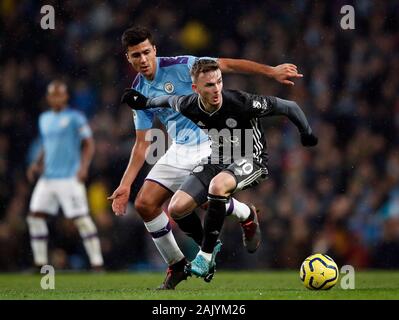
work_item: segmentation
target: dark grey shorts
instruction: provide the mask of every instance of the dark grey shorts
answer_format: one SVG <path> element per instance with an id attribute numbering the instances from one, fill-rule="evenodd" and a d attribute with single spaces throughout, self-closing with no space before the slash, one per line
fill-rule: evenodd
<path id="1" fill-rule="evenodd" d="M 190 175 L 182 184 L 179 189 L 185 192 L 194 198 L 197 204 L 201 205 L 207 201 L 208 190 L 211 180 L 218 174 L 223 171 L 230 173 L 235 179 L 237 184 L 236 189 L 232 192 L 234 193 L 257 185 L 268 177 L 268 169 L 266 165 L 255 160 L 239 159 L 230 164 L 201 164 L 195 167 Z"/>

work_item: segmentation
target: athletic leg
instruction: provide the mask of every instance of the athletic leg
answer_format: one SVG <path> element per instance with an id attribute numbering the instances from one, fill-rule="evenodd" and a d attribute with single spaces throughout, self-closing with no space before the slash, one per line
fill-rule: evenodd
<path id="1" fill-rule="evenodd" d="M 151 180 L 146 180 L 139 192 L 136 198 L 135 205 L 136 210 L 142 218 L 146 228 L 150 234 L 157 248 L 164 260 L 168 265 L 167 275 L 163 283 L 158 289 L 174 289 L 178 283 L 187 278 L 184 272 L 184 267 L 186 260 L 177 243 L 174 237 L 168 215 L 162 210 L 162 206 L 171 196 L 173 192 L 158 182 Z"/>
<path id="2" fill-rule="evenodd" d="M 82 239 L 84 247 L 90 262 L 91 267 L 95 270 L 102 270 L 104 263 L 97 228 L 92 218 L 89 213 L 88 203 L 87 198 L 85 185 L 74 177 L 75 178 L 61 179 L 55 182 L 56 190 L 55 190 L 58 200 L 61 205 L 65 217 L 73 220 Z"/>
<path id="3" fill-rule="evenodd" d="M 185 258 L 178 246 L 171 230 L 169 218 L 162 208 L 163 203 L 171 197 L 172 192 L 165 187 L 154 181 L 146 180 L 139 192 L 136 198 L 135 205 L 136 210 L 142 218 L 146 227 L 163 258 L 168 265 L 172 265 Z"/>
<path id="4" fill-rule="evenodd" d="M 39 267 L 48 264 L 48 237 L 49 235 L 47 223 L 47 215 L 56 215 L 58 211 L 59 206 L 53 190 L 54 185 L 51 181 L 40 178 L 38 181 L 33 191 L 29 207 L 30 207 L 30 211 L 26 219 L 29 231 L 34 263 L 35 267 Z"/>
<path id="5" fill-rule="evenodd" d="M 206 277 L 209 273 L 210 268 L 214 267 L 216 255 L 220 249 L 220 244 L 217 243 L 223 224 L 226 214 L 226 204 L 229 200 L 229 197 L 236 186 L 236 181 L 229 173 L 219 172 L 211 181 L 209 186 L 208 195 L 209 204 L 204 223 L 204 237 L 201 249 L 187 270 L 191 273 L 201 277 Z"/>
<path id="6" fill-rule="evenodd" d="M 46 218 L 47 214 L 36 212 L 34 213 L 30 212 L 27 217 L 27 221 L 30 237 L 30 241 L 33 254 L 34 264 L 37 268 L 48 264 L 48 230 Z"/>

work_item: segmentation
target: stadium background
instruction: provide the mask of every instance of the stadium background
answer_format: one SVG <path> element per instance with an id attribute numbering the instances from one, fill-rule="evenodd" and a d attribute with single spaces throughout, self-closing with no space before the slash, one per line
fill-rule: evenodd
<path id="1" fill-rule="evenodd" d="M 96 141 L 96 151 L 87 185 L 91 210 L 99 231 L 107 269 L 156 270 L 163 269 L 164 265 L 141 221 L 133 209 L 124 217 L 114 217 L 106 198 L 116 187 L 125 168 L 134 139 L 134 128 L 130 110 L 118 103 L 121 92 L 130 85 L 134 75 L 123 54 L 119 39 L 124 29 L 133 24 L 149 26 L 154 32 L 159 56 L 187 54 L 250 59 L 270 65 L 290 62 L 297 65 L 305 77 L 290 88 L 262 77 L 225 75 L 225 88 L 233 88 L 295 100 L 303 108 L 319 138 L 319 145 L 311 150 L 301 147 L 295 126 L 280 119 L 266 123 L 271 176 L 269 180 L 253 190 L 240 193 L 237 198 L 255 203 L 261 212 L 262 246 L 255 255 L 247 255 L 241 244 L 241 230 L 236 222 L 227 218 L 223 232 L 224 245 L 218 266 L 225 269 L 298 268 L 304 257 L 313 252 L 324 252 L 332 256 L 339 265 L 350 264 L 358 268 L 399 268 L 399 154 L 398 150 L 399 108 L 399 32 L 399 5 L 397 1 L 277 1 L 174 1 L 173 5 L 154 1 L 84 1 L 22 1 L 3 0 L 1 4 L 0 49 L 0 271 L 24 270 L 30 267 L 32 259 L 25 218 L 32 189 L 25 177 L 25 169 L 36 152 L 37 117 L 46 107 L 44 96 L 47 84 L 56 77 L 63 77 L 69 84 L 72 106 L 81 110 L 89 117 Z M 57 268 L 81 269 L 87 267 L 86 257 L 74 224 L 62 218 L 50 220 L 50 251 L 52 264 Z M 340 29 L 340 8 L 346 4 L 354 4 L 356 12 L 356 30 Z M 41 30 L 40 25 L 40 7 L 45 4 L 54 4 L 56 15 L 55 30 Z M 175 228 L 175 233 L 182 248 L 189 256 L 193 254 L 191 242 Z M 133 187 L 136 192 L 141 185 L 138 180 Z"/>

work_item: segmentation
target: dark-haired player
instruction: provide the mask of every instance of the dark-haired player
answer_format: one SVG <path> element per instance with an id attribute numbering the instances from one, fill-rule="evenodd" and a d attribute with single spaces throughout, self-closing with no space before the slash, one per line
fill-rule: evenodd
<path id="1" fill-rule="evenodd" d="M 111 197 L 113 211 L 118 215 L 125 213 L 130 193 L 131 186 L 146 159 L 145 153 L 151 142 L 145 139 L 153 124 L 153 120 L 156 116 L 166 128 L 173 143 L 167 152 L 154 166 L 146 178 L 144 183 L 136 198 L 135 206 L 160 253 L 169 266 L 167 276 L 162 286 L 165 289 L 173 289 L 185 276 L 183 269 L 186 261 L 173 236 L 167 214 L 162 210 L 162 206 L 173 194 L 201 159 L 208 156 L 210 152 L 207 135 L 200 130 L 197 125 L 173 109 L 158 108 L 151 110 L 139 110 L 134 112 L 134 119 L 136 131 L 136 138 L 128 165 L 119 185 Z M 166 57 L 157 57 L 157 49 L 154 43 L 152 35 L 148 29 L 140 27 L 128 28 L 123 34 L 122 41 L 127 59 L 133 68 L 138 74 L 132 83 L 132 88 L 149 97 L 155 97 L 167 94 L 192 94 L 190 71 L 196 57 L 190 56 Z M 261 74 L 275 79 L 284 84 L 293 84 L 290 78 L 302 77 L 297 72 L 296 66 L 289 64 L 272 67 L 246 60 L 229 59 L 219 58 L 217 60 L 223 72 L 235 72 Z M 234 199 L 230 200 L 228 213 L 239 218 L 244 234 L 244 243 L 250 252 L 254 252 L 259 244 L 259 229 L 253 209 Z M 176 217 L 176 222 L 183 231 L 194 239 L 198 243 L 202 243 L 202 224 L 196 213 L 188 213 L 183 216 Z"/>
<path id="2" fill-rule="evenodd" d="M 266 145 L 264 134 L 259 118 L 270 116 L 285 115 L 296 125 L 300 133 L 302 144 L 306 146 L 314 146 L 318 142 L 312 131 L 304 114 L 298 105 L 294 102 L 270 96 L 264 96 L 233 90 L 223 90 L 222 73 L 218 64 L 215 60 L 205 59 L 198 59 L 193 66 L 191 72 L 194 94 L 186 95 L 173 95 L 148 99 L 136 90 L 127 89 L 121 100 L 134 109 L 144 109 L 164 107 L 169 107 L 181 113 L 203 128 L 208 130 L 213 146 L 211 155 L 206 163 L 198 165 L 184 182 L 172 198 L 168 210 L 173 216 L 185 215 L 209 199 L 209 204 L 204 224 L 204 236 L 201 249 L 188 268 L 188 272 L 204 278 L 214 266 L 216 253 L 214 250 L 226 215 L 226 206 L 232 194 L 258 184 L 268 176 Z M 246 147 L 248 134 L 252 148 L 249 152 Z"/>

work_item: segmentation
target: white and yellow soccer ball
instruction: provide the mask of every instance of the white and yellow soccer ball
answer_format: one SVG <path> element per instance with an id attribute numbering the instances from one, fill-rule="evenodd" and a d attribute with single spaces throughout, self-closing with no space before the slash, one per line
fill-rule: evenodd
<path id="1" fill-rule="evenodd" d="M 326 290 L 331 288 L 338 282 L 339 273 L 337 265 L 332 258 L 324 254 L 317 253 L 310 256 L 305 259 L 301 266 L 300 271 L 300 278 L 306 288 L 313 290 Z"/>

